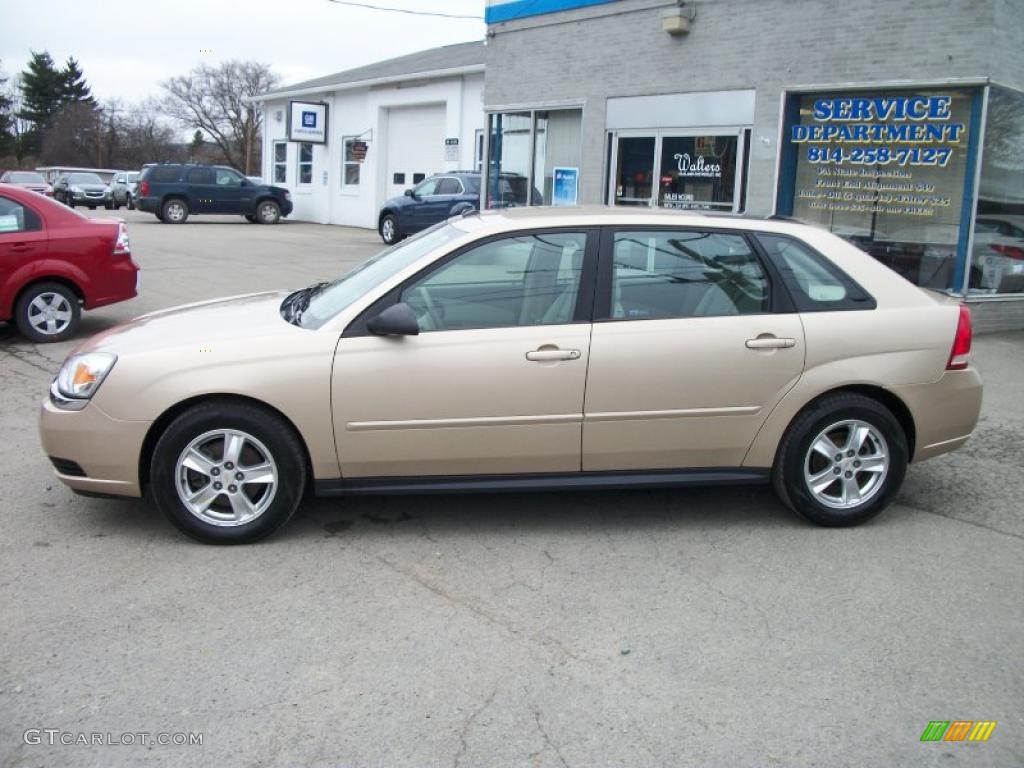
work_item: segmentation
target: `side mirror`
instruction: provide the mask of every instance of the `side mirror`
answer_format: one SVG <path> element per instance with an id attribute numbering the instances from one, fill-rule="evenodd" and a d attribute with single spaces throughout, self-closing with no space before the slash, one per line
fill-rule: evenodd
<path id="1" fill-rule="evenodd" d="M 420 331 L 416 317 L 412 309 L 406 303 L 400 302 L 389 307 L 367 322 L 367 330 L 375 335 L 392 336 L 418 335 Z"/>
<path id="2" fill-rule="evenodd" d="M 246 187 L 251 185 L 251 182 L 247 179 L 242 179 L 240 183 L 241 188 L 242 187 Z"/>
<path id="3" fill-rule="evenodd" d="M 415 198 L 416 196 L 414 190 L 410 188 L 411 189 L 405 189 L 404 191 L 404 195 L 411 198 Z"/>

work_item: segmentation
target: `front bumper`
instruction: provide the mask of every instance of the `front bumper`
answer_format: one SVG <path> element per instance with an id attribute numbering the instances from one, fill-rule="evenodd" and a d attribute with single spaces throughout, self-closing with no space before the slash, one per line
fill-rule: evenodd
<path id="1" fill-rule="evenodd" d="M 47 398 L 42 404 L 39 427 L 43 450 L 51 459 L 61 459 L 78 465 L 84 474 L 80 476 L 55 470 L 56 477 L 71 489 L 91 493 L 135 497 L 141 496 L 139 461 L 144 440 L 152 422 L 144 421 L 122 421 L 109 416 L 92 401 L 81 411 L 69 411 L 58 408 Z"/>
<path id="2" fill-rule="evenodd" d="M 293 203 L 291 199 L 284 200 L 280 200 L 279 203 L 282 216 L 288 216 L 293 210 Z"/>

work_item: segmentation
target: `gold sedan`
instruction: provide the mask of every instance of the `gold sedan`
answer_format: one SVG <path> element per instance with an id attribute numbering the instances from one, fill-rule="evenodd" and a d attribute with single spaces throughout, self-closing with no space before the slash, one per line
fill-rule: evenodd
<path id="1" fill-rule="evenodd" d="M 66 360 L 41 409 L 42 444 L 63 483 L 82 493 L 151 497 L 177 528 L 206 543 L 251 542 L 284 525 L 306 494 L 486 491 L 772 482 L 782 500 L 804 518 L 827 527 L 858 524 L 880 512 L 895 496 L 909 464 L 956 449 L 967 440 L 978 419 L 983 385 L 970 361 L 971 315 L 956 300 L 918 288 L 837 236 L 795 223 L 651 211 L 552 208 L 506 210 L 453 219 L 393 247 L 332 282 L 305 288 L 209 301 L 148 314 L 87 340 Z"/>

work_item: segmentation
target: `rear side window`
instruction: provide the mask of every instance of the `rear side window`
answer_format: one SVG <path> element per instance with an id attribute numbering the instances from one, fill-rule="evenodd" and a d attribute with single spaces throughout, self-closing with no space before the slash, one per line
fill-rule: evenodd
<path id="1" fill-rule="evenodd" d="M 148 180 L 155 182 L 175 182 L 179 179 L 180 166 L 157 166 L 150 169 L 148 176 Z"/>
<path id="2" fill-rule="evenodd" d="M 188 183 L 208 185 L 214 183 L 214 173 L 212 169 L 208 168 L 193 168 L 188 171 L 187 178 Z"/>
<path id="3" fill-rule="evenodd" d="M 778 235 L 759 233 L 757 239 L 779 271 L 798 311 L 803 312 L 847 310 L 852 309 L 873 309 L 876 305 L 874 299 L 855 282 L 827 259 L 809 246 L 793 238 Z"/>
<path id="4" fill-rule="evenodd" d="M 9 198 L 0 196 L 0 234 L 31 231 L 41 230 L 41 222 L 36 212 Z"/>
<path id="5" fill-rule="evenodd" d="M 611 317 L 618 320 L 684 318 L 766 313 L 770 308 L 769 282 L 764 270 L 743 235 L 685 230 L 671 231 L 620 231 L 615 233 L 612 248 L 612 292 Z"/>

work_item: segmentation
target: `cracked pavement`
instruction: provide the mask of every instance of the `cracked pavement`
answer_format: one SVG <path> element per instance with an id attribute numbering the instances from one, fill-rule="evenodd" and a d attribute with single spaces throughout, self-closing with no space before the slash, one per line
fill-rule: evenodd
<path id="1" fill-rule="evenodd" d="M 1024 404 L 1024 333 L 980 336 L 974 350 L 987 385 L 981 426 L 964 450 L 912 467 L 897 504 L 864 527 L 840 531 L 808 527 L 783 508 L 766 487 L 312 500 L 284 530 L 264 544 L 230 548 L 202 547 L 181 536 L 147 503 L 76 498 L 54 479 L 36 436 L 36 413 L 49 381 L 73 344 L 34 346 L 0 324 L 0 617 L 0 766 L 447 766 L 722 766 L 1007 765 L 1024 763 L 1022 631 L 1024 627 Z M 293 223 L 267 228 L 207 217 L 176 228 L 128 212 L 133 249 L 143 268 L 141 298 L 85 315 L 84 335 L 155 308 L 221 295 L 304 284 L 332 276 L 380 248 L 374 233 Z M 23 744 L 26 728 L 56 728 L 69 732 L 203 732 L 203 746 L 72 746 Z M 994 719 L 999 723 L 985 744 L 920 743 L 928 721 Z"/>

